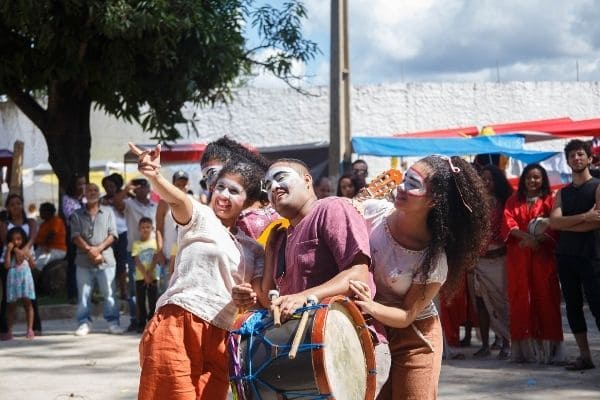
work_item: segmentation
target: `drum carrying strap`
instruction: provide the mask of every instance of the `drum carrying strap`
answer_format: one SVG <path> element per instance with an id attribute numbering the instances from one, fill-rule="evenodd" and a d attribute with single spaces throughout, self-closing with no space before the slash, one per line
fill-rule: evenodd
<path id="1" fill-rule="evenodd" d="M 313 394 L 304 392 L 280 391 L 260 379 L 259 375 L 264 369 L 270 365 L 273 359 L 267 359 L 264 363 L 253 370 L 250 359 L 246 360 L 246 375 L 242 371 L 241 358 L 239 352 L 239 346 L 242 336 L 246 336 L 248 341 L 247 354 L 254 354 L 255 341 L 261 341 L 269 348 L 276 347 L 283 350 L 281 352 L 277 351 L 274 358 L 287 357 L 290 349 L 291 345 L 277 345 L 260 333 L 270 327 L 274 322 L 270 319 L 265 319 L 268 310 L 257 310 L 254 314 L 245 321 L 239 329 L 231 332 L 229 338 L 229 346 L 231 355 L 230 370 L 233 374 L 230 378 L 234 400 L 246 400 L 243 387 L 243 382 L 246 382 L 253 392 L 253 398 L 259 400 L 263 400 L 256 386 L 258 384 L 267 387 L 271 390 L 280 394 L 286 399 L 292 400 L 297 398 L 318 400 L 330 398 L 332 394 L 323 394 L 317 393 Z M 298 352 L 309 351 L 324 347 L 320 342 L 313 344 L 301 344 L 298 348 Z M 301 314 L 305 311 L 311 311 L 329 306 L 326 304 L 318 304 L 300 308 L 295 311 L 295 315 Z"/>

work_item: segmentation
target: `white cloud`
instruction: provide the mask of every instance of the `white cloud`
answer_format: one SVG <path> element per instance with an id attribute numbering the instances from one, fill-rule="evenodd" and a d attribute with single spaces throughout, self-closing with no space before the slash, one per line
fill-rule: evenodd
<path id="1" fill-rule="evenodd" d="M 501 2 L 492 0 L 348 0 L 349 9 L 350 63 L 352 84 L 365 84 L 396 81 L 433 81 L 496 80 L 499 74 L 501 81 L 520 80 L 576 80 L 578 67 L 580 80 L 600 80 L 600 8 L 596 0 L 582 0 L 571 2 L 560 0 L 508 0 Z M 317 75 L 306 80 L 311 84 L 327 84 L 329 80 L 329 46 L 330 0 L 305 0 L 309 19 L 304 25 L 304 32 L 308 38 L 318 42 L 323 54 L 305 68 L 307 72 Z"/>
<path id="2" fill-rule="evenodd" d="M 269 88 L 281 88 L 289 86 L 284 81 L 276 77 L 261 67 L 255 67 L 253 71 L 253 76 L 249 77 L 246 77 L 247 83 L 251 86 Z M 291 75 L 301 77 L 306 76 L 306 66 L 301 62 L 296 61 L 292 63 Z M 256 55 L 256 59 L 259 61 L 264 61 L 270 56 L 275 54 L 275 49 L 265 49 Z M 304 80 L 294 80 L 292 83 L 297 86 L 302 86 Z"/>

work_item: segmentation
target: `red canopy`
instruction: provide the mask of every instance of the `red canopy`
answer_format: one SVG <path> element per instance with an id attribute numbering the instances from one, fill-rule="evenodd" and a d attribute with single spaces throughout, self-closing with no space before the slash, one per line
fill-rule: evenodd
<path id="1" fill-rule="evenodd" d="M 392 136 L 398 137 L 415 138 L 423 137 L 424 138 L 439 138 L 458 137 L 477 136 L 479 132 L 478 128 L 475 126 L 468 126 L 470 127 L 455 128 L 439 130 L 427 131 L 423 131 L 411 133 L 393 134 Z"/>
<path id="2" fill-rule="evenodd" d="M 191 144 L 178 144 L 162 145 L 161 150 L 161 163 L 190 163 L 199 162 L 206 147 L 206 144 L 197 144 L 193 143 Z M 129 150 L 124 157 L 124 163 L 137 163 L 137 157 Z M 135 145 L 143 150 L 155 148 L 155 144 Z"/>
<path id="3" fill-rule="evenodd" d="M 552 126 L 561 123 L 567 123 L 574 122 L 568 117 L 563 117 L 559 118 L 528 121 L 488 125 L 481 129 L 490 128 L 496 133 L 513 132 L 523 130 L 546 131 L 542 128 L 549 126 Z"/>
<path id="4" fill-rule="evenodd" d="M 494 130 L 489 134 L 522 134 L 526 137 L 526 141 L 544 140 L 582 136 L 589 136 L 591 137 L 600 136 L 600 118 L 576 121 L 568 117 L 559 118 L 487 125 L 483 127 L 481 131 L 485 134 L 487 129 Z M 458 137 L 477 136 L 481 132 L 474 126 L 447 129 L 415 132 L 399 134 L 393 134 L 394 137 L 421 138 L 447 138 Z"/>
<path id="5" fill-rule="evenodd" d="M 207 145 L 200 143 L 182 143 L 178 144 L 163 144 L 161 148 L 161 162 L 167 164 L 199 163 Z M 129 150 L 124 156 L 124 163 L 137 163 L 137 157 Z M 137 147 L 144 150 L 151 150 L 157 145 L 153 144 L 136 144 Z M 252 152 L 258 153 L 258 150 L 252 146 L 247 144 L 242 145 Z"/>

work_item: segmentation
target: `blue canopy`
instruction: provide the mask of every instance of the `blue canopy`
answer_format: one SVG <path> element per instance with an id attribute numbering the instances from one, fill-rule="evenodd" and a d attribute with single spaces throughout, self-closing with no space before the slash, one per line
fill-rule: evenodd
<path id="1" fill-rule="evenodd" d="M 539 162 L 556 154 L 555 152 L 527 150 L 523 149 L 524 139 L 521 135 L 500 135 L 496 136 L 480 136 L 469 138 L 413 138 L 391 137 L 354 137 L 352 141 L 353 151 L 358 154 L 363 155 L 386 156 L 425 156 L 431 154 L 439 154 L 447 156 L 498 153 L 529 163 Z"/>

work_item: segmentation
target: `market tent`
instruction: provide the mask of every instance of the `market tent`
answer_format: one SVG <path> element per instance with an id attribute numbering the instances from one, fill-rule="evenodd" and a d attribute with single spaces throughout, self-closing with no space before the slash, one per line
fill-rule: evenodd
<path id="1" fill-rule="evenodd" d="M 500 153 L 527 163 L 538 162 L 552 156 L 557 152 L 527 150 L 523 149 L 524 139 L 521 135 L 500 135 L 496 136 L 481 136 L 469 138 L 421 138 L 399 137 L 354 137 L 352 140 L 353 152 L 362 155 L 385 156 L 421 156 L 429 154 L 456 155 L 466 155 L 492 153 Z"/>
<path id="2" fill-rule="evenodd" d="M 485 125 L 480 130 L 474 126 L 460 127 L 448 129 L 393 134 L 392 137 L 421 138 L 451 138 L 472 137 L 480 135 L 510 135 L 519 134 L 523 136 L 526 142 L 576 137 L 591 137 L 600 136 L 600 118 L 575 121 L 568 117 L 555 118 L 526 121 Z"/>
<path id="3" fill-rule="evenodd" d="M 579 137 L 593 137 L 600 136 L 600 118 L 584 120 L 574 121 L 569 118 L 558 118 L 556 119 L 505 124 L 490 125 L 482 128 L 482 133 L 501 135 L 510 135 L 519 134 L 523 136 L 527 142 L 546 140 L 565 139 Z"/>
<path id="4" fill-rule="evenodd" d="M 560 117 L 560 118 L 526 121 L 497 124 L 486 125 L 482 128 L 482 132 L 486 130 L 486 128 L 492 130 L 496 133 L 502 133 L 520 131 L 539 131 L 543 132 L 546 127 L 551 127 L 560 124 L 566 124 L 574 121 L 568 117 Z"/>

